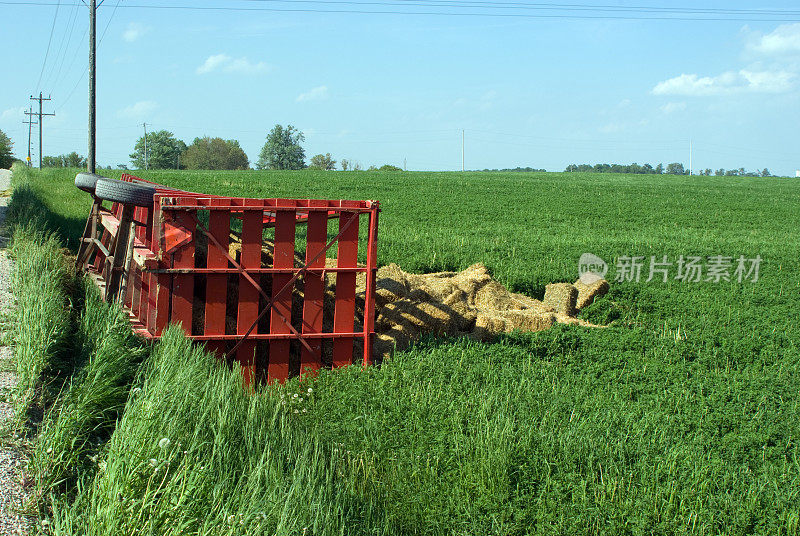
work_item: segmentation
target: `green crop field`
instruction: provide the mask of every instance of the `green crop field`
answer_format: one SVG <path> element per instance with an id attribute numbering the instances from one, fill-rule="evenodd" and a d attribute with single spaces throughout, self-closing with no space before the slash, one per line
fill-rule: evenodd
<path id="1" fill-rule="evenodd" d="M 481 261 L 510 289 L 540 297 L 546 283 L 576 280 L 580 255 L 589 251 L 608 261 L 614 279 L 616 261 L 627 256 L 645 256 L 641 281 L 612 282 L 610 293 L 580 314 L 587 320 L 611 325 L 603 330 L 560 325 L 545 333 L 505 335 L 492 343 L 431 339 L 397 355 L 380 369 L 324 373 L 297 415 L 280 401 L 307 388 L 294 381 L 254 396 L 240 394 L 234 377 L 187 350 L 178 337 L 170 337 L 144 361 L 124 412 L 107 439 L 91 444 L 104 465 L 77 479 L 74 490 L 56 486 L 47 513 L 66 535 L 89 525 L 93 534 L 265 534 L 797 534 L 800 529 L 800 240 L 798 236 L 799 179 L 548 173 L 296 172 L 140 172 L 140 177 L 183 189 L 235 196 L 381 200 L 379 264 L 395 263 L 412 272 L 460 269 Z M 29 185 L 27 202 L 72 249 L 82 229 L 90 199 L 71 185 L 75 170 L 28 171 L 16 168 L 15 186 Z M 651 255 L 677 264 L 679 257 L 732 257 L 731 280 L 688 282 L 659 278 L 646 283 Z M 734 276 L 737 257 L 761 258 L 758 281 Z M 185 446 L 159 459 L 163 437 Z"/>

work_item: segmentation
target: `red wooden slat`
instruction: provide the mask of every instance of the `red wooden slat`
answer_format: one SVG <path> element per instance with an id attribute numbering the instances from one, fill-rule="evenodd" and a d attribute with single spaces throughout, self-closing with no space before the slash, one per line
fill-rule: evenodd
<path id="1" fill-rule="evenodd" d="M 241 215 L 243 224 L 241 239 L 242 243 L 240 263 L 244 269 L 261 267 L 262 229 L 262 212 L 246 212 Z M 237 321 L 237 334 L 244 335 L 258 317 L 259 292 L 244 276 L 240 276 L 239 285 L 239 297 Z M 242 367 L 245 385 L 251 385 L 255 377 L 255 355 L 256 341 L 247 339 L 239 348 L 236 357 Z M 243 203 L 251 206 L 262 202 L 254 199 L 245 199 Z"/>
<path id="2" fill-rule="evenodd" d="M 132 264 L 128 273 L 127 290 L 125 301 L 125 305 L 129 307 L 134 316 L 138 316 L 139 300 L 139 294 L 141 286 L 139 281 L 140 277 L 140 273 L 135 264 Z M 136 207 L 134 210 L 134 222 L 140 222 L 144 219 L 145 210 L 143 207 Z M 137 224 L 134 228 L 134 237 L 141 239 L 143 229 Z"/>
<path id="3" fill-rule="evenodd" d="M 227 274 L 207 274 L 207 280 L 205 314 L 205 326 L 204 331 L 205 335 L 225 335 L 227 284 Z M 209 233 L 227 250 L 229 242 L 230 224 L 230 213 L 222 211 L 214 211 L 210 212 Z M 228 268 L 228 261 L 223 251 L 218 248 L 212 241 L 208 240 L 207 268 L 211 269 L 218 268 Z M 225 342 L 215 341 L 209 343 L 207 347 L 210 351 L 214 351 L 220 356 L 225 352 Z"/>
<path id="4" fill-rule="evenodd" d="M 160 336 L 166 326 L 168 321 L 170 300 L 170 287 L 171 279 L 168 274 L 154 274 L 151 279 L 150 295 L 148 305 L 148 321 L 147 323 L 148 331 L 156 336 Z M 158 245 L 160 254 L 162 253 L 160 249 L 161 239 L 161 220 L 163 216 L 160 208 L 161 204 L 161 200 L 157 195 L 154 200 L 154 208 L 153 231 L 151 249 Z M 171 267 L 171 262 L 162 259 L 162 263 L 166 261 L 168 266 Z"/>
<path id="5" fill-rule="evenodd" d="M 171 322 L 181 324 L 185 332 L 191 334 L 192 318 L 192 308 L 194 292 L 194 274 L 175 274 L 173 282 Z M 173 268 L 193 268 L 195 250 L 194 233 L 192 233 L 192 240 L 172 252 Z M 177 224 L 191 230 L 195 227 L 190 213 L 171 214 Z"/>
<path id="6" fill-rule="evenodd" d="M 336 283 L 334 319 L 334 333 L 348 333 L 353 331 L 354 325 L 355 303 L 356 273 L 352 272 L 337 272 Z M 337 257 L 337 267 L 357 267 L 358 239 L 358 213 L 344 213 L 340 215 L 339 227 L 340 231 L 350 224 L 339 239 Z M 345 366 L 352 363 L 353 353 L 353 338 L 344 338 L 333 340 L 333 367 Z M 346 206 L 344 200 L 341 205 Z"/>
<path id="7" fill-rule="evenodd" d="M 148 273 L 141 273 L 138 279 L 140 287 L 138 297 L 139 304 L 138 307 L 138 319 L 145 328 L 147 328 L 147 319 L 149 296 L 151 285 L 152 275 Z M 146 208 L 144 220 L 146 226 L 141 229 L 141 240 L 145 246 L 152 251 L 153 213 L 152 208 Z"/>
<path id="8" fill-rule="evenodd" d="M 372 353 L 374 329 L 375 305 L 375 290 L 377 270 L 377 243 L 378 211 L 377 207 L 370 213 L 369 222 L 367 252 L 367 266 L 365 292 L 364 327 L 364 350 L 363 365 L 366 366 L 372 362 Z"/>
<path id="9" fill-rule="evenodd" d="M 323 322 L 324 279 L 322 273 L 311 273 L 307 272 L 304 276 L 304 296 L 302 334 L 322 332 Z M 320 255 L 318 259 L 312 263 L 311 262 L 324 247 L 327 241 L 327 214 L 322 212 L 313 212 L 308 214 L 307 231 L 306 264 L 310 267 L 325 267 L 325 255 Z M 321 339 L 307 340 L 311 350 L 303 346 L 301 350 L 301 358 L 300 369 L 302 375 L 307 369 L 316 370 L 321 366 Z M 327 202 L 323 200 L 310 200 L 311 206 L 326 206 Z"/>
<path id="10" fill-rule="evenodd" d="M 288 268 L 294 266 L 295 234 L 296 210 L 277 210 L 275 217 L 275 242 L 273 256 L 273 267 L 278 268 Z M 291 274 L 273 274 L 272 285 L 273 308 L 270 313 L 270 333 L 282 334 L 291 332 L 291 327 L 286 323 L 291 321 L 292 296 L 293 288 L 287 288 L 279 297 L 278 294 L 292 278 Z M 268 381 L 283 381 L 288 378 L 290 361 L 290 340 L 278 340 L 270 342 L 270 356 L 268 368 Z M 280 206 L 294 207 L 293 201 L 280 199 L 275 202 Z"/>

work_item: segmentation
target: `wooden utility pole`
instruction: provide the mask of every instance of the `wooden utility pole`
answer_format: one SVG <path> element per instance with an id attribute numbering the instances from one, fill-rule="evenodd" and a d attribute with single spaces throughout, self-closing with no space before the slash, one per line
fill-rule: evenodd
<path id="1" fill-rule="evenodd" d="M 96 169 L 96 17 L 97 5 L 96 0 L 90 0 L 89 8 L 90 10 L 89 49 L 89 103 L 88 146 L 87 168 L 90 173 L 95 173 Z"/>
<path id="2" fill-rule="evenodd" d="M 28 145 L 27 166 L 30 167 L 32 166 L 31 153 L 31 145 L 32 129 L 32 125 L 39 124 L 32 119 L 32 115 L 35 115 L 32 110 L 31 106 L 28 111 L 24 114 L 28 116 L 28 119 L 22 122 L 29 125 Z"/>
<path id="3" fill-rule="evenodd" d="M 464 138 L 464 129 L 462 129 L 462 172 L 466 171 L 465 170 L 464 160 L 465 160 Z"/>
<path id="4" fill-rule="evenodd" d="M 143 123 L 144 131 L 144 153 L 145 165 L 145 169 L 149 169 L 148 166 L 148 162 L 147 141 L 147 136 L 146 123 Z"/>
<path id="5" fill-rule="evenodd" d="M 39 169 L 42 169 L 43 150 L 42 135 L 43 127 L 42 129 L 43 119 L 44 116 L 55 116 L 55 113 L 43 113 L 43 101 L 50 101 L 50 98 L 43 98 L 41 91 L 38 98 L 31 95 L 30 99 L 33 100 L 38 101 L 39 105 L 39 111 L 36 115 L 38 116 L 39 134 Z"/>

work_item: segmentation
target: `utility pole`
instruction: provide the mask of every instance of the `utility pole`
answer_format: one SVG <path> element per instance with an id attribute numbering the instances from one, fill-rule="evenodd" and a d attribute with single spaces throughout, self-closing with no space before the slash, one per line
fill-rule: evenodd
<path id="1" fill-rule="evenodd" d="M 464 138 L 464 129 L 462 129 L 462 172 L 466 171 L 465 170 L 464 160 L 465 160 Z"/>
<path id="2" fill-rule="evenodd" d="M 32 110 L 32 107 L 29 107 L 29 111 L 25 112 L 28 117 L 28 119 L 22 122 L 29 125 L 28 148 L 27 164 L 28 168 L 32 166 L 31 153 L 31 145 L 32 125 L 39 123 L 32 120 L 32 116 L 35 115 Z"/>
<path id="3" fill-rule="evenodd" d="M 55 116 L 55 113 L 49 113 L 47 114 L 43 113 L 42 108 L 43 101 L 50 101 L 50 98 L 43 98 L 41 91 L 38 98 L 33 96 L 29 98 L 32 100 L 38 101 L 39 105 L 39 113 L 34 115 L 38 115 L 39 135 L 39 169 L 42 169 L 42 160 L 43 156 L 42 145 L 42 125 L 44 116 Z"/>
<path id="4" fill-rule="evenodd" d="M 143 123 L 144 131 L 144 153 L 145 165 L 145 169 L 149 169 L 148 166 L 148 162 L 147 141 L 147 136 L 146 123 Z"/>
<path id="5" fill-rule="evenodd" d="M 89 6 L 90 12 L 89 47 L 89 105 L 88 134 L 88 145 L 87 168 L 90 173 L 95 173 L 96 169 L 96 13 L 97 9 L 96 0 L 90 0 Z"/>

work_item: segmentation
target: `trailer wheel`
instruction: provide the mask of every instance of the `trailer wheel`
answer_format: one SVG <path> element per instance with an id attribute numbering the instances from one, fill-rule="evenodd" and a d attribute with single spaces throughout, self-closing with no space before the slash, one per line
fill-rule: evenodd
<path id="1" fill-rule="evenodd" d="M 88 193 L 93 194 L 95 193 L 96 184 L 99 179 L 106 179 L 103 176 L 91 173 L 83 172 L 76 174 L 74 183 L 76 187 Z"/>
<path id="2" fill-rule="evenodd" d="M 96 182 L 95 195 L 99 198 L 110 201 L 144 207 L 152 207 L 153 203 L 153 197 L 156 192 L 155 188 L 134 183 L 110 179 L 102 178 Z"/>

